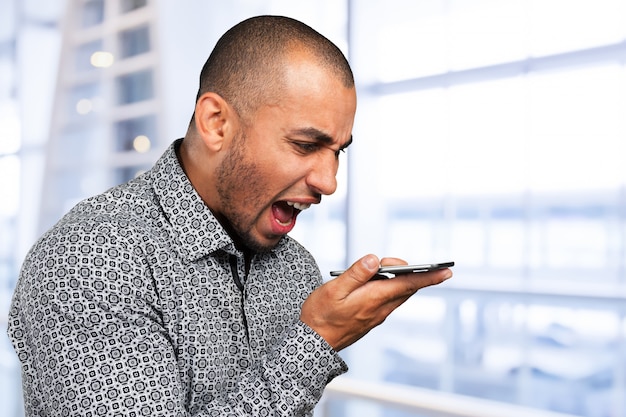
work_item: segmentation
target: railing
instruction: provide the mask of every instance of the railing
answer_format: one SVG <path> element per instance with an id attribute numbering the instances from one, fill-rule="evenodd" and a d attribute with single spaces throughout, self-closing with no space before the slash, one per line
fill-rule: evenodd
<path id="1" fill-rule="evenodd" d="M 329 405 L 331 401 L 340 400 L 363 400 L 385 406 L 431 417 L 576 417 L 572 415 L 553 412 L 461 395 L 391 383 L 371 382 L 343 377 L 338 377 L 328 385 L 316 412 L 316 417 L 331 417 Z"/>

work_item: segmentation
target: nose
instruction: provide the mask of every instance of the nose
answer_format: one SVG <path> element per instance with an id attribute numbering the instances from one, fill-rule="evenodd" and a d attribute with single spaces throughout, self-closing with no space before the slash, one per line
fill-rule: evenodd
<path id="1" fill-rule="evenodd" d="M 333 154 L 332 159 L 326 156 L 317 160 L 311 168 L 307 177 L 307 184 L 315 193 L 323 195 L 331 195 L 336 191 L 337 185 L 336 175 L 338 170 L 338 161 Z"/>

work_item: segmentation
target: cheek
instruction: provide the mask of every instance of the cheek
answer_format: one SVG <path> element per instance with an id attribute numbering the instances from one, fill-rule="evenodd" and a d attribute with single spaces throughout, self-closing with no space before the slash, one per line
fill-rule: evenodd
<path id="1" fill-rule="evenodd" d="M 266 178 L 272 182 L 282 184 L 287 183 L 291 183 L 302 177 L 307 170 L 308 166 L 311 162 L 303 158 L 287 153 L 282 153 L 280 156 L 269 159 L 264 158 L 258 162 L 260 167 L 264 173 Z"/>
<path id="2" fill-rule="evenodd" d="M 276 168 L 276 173 L 282 182 L 288 184 L 294 184 L 306 178 L 311 169 L 315 164 L 314 158 L 294 158 L 293 160 Z"/>

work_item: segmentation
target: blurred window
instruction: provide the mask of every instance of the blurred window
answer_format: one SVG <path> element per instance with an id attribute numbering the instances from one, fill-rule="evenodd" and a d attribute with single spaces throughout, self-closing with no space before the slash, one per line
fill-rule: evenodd
<path id="1" fill-rule="evenodd" d="M 77 119 L 91 114 L 97 111 L 102 101 L 101 92 L 101 84 L 96 82 L 91 83 L 78 84 L 71 87 L 67 95 L 67 109 L 66 113 L 69 119 Z"/>
<path id="2" fill-rule="evenodd" d="M 424 2 L 393 0 L 384 4 L 368 0 L 353 4 L 351 58 L 362 93 L 359 106 L 377 117 L 362 117 L 355 126 L 364 145 L 350 165 L 354 178 L 372 178 L 363 185 L 356 179 L 349 190 L 359 209 L 351 212 L 349 241 L 363 242 L 362 232 L 369 231 L 368 240 L 381 242 L 379 252 L 419 263 L 456 260 L 455 277 L 441 288 L 424 290 L 352 349 L 355 358 L 379 353 L 383 359 L 378 367 L 355 359 L 350 372 L 364 378 L 388 380 L 585 416 L 626 415 L 624 376 L 623 326 L 625 320 L 620 289 L 626 279 L 626 171 L 624 165 L 626 126 L 622 112 L 626 105 L 626 70 L 623 64 L 626 0 L 579 1 L 447 0 Z M 371 232 L 371 217 L 376 217 L 376 233 Z"/>
<path id="3" fill-rule="evenodd" d="M 122 13 L 126 13 L 146 6 L 147 4 L 147 0 L 121 0 L 120 8 Z"/>
<path id="4" fill-rule="evenodd" d="M 130 119 L 122 120 L 116 123 L 116 132 L 115 151 L 134 151 L 142 153 L 147 152 L 150 148 L 152 143 L 156 143 L 156 117 L 153 115 L 149 115 Z"/>
<path id="5" fill-rule="evenodd" d="M 129 104 L 150 99 L 152 98 L 154 93 L 153 89 L 152 70 L 146 70 L 124 75 L 118 77 L 117 82 L 118 104 Z"/>
<path id="6" fill-rule="evenodd" d="M 78 72 L 85 72 L 96 68 L 93 64 L 93 60 L 94 54 L 102 51 L 103 45 L 101 38 L 96 40 L 92 41 L 78 46 L 75 51 L 75 67 Z"/>
<path id="7" fill-rule="evenodd" d="M 119 36 L 120 52 L 120 58 L 127 58 L 151 51 L 150 50 L 150 43 L 149 26 L 142 26 L 142 27 L 130 29 L 120 32 Z"/>
<path id="8" fill-rule="evenodd" d="M 101 24 L 104 19 L 104 0 L 85 0 L 82 6 L 82 13 L 80 14 L 80 18 L 81 26 L 85 28 Z"/>

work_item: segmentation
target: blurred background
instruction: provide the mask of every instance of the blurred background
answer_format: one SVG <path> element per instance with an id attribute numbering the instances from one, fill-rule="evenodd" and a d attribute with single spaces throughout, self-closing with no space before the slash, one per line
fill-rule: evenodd
<path id="1" fill-rule="evenodd" d="M 183 136 L 193 109 L 199 71 L 219 36 L 238 21 L 257 14 L 279 14 L 298 18 L 333 40 L 349 57 L 356 77 L 359 105 L 352 144 L 340 168 L 338 193 L 301 216 L 293 235 L 314 253 L 323 272 L 344 267 L 365 253 L 401 257 L 412 263 L 456 260 L 455 277 L 438 288 L 424 289 L 357 344 L 342 353 L 355 380 L 417 388 L 586 417 L 626 417 L 626 0 L 231 0 L 0 0 L 0 405 L 0 416 L 22 416 L 19 365 L 6 335 L 7 313 L 23 257 L 35 240 L 78 201 L 131 178 L 150 167 L 173 139 Z M 326 415 L 383 416 L 419 415 L 384 405 L 334 397 L 324 402 Z"/>

